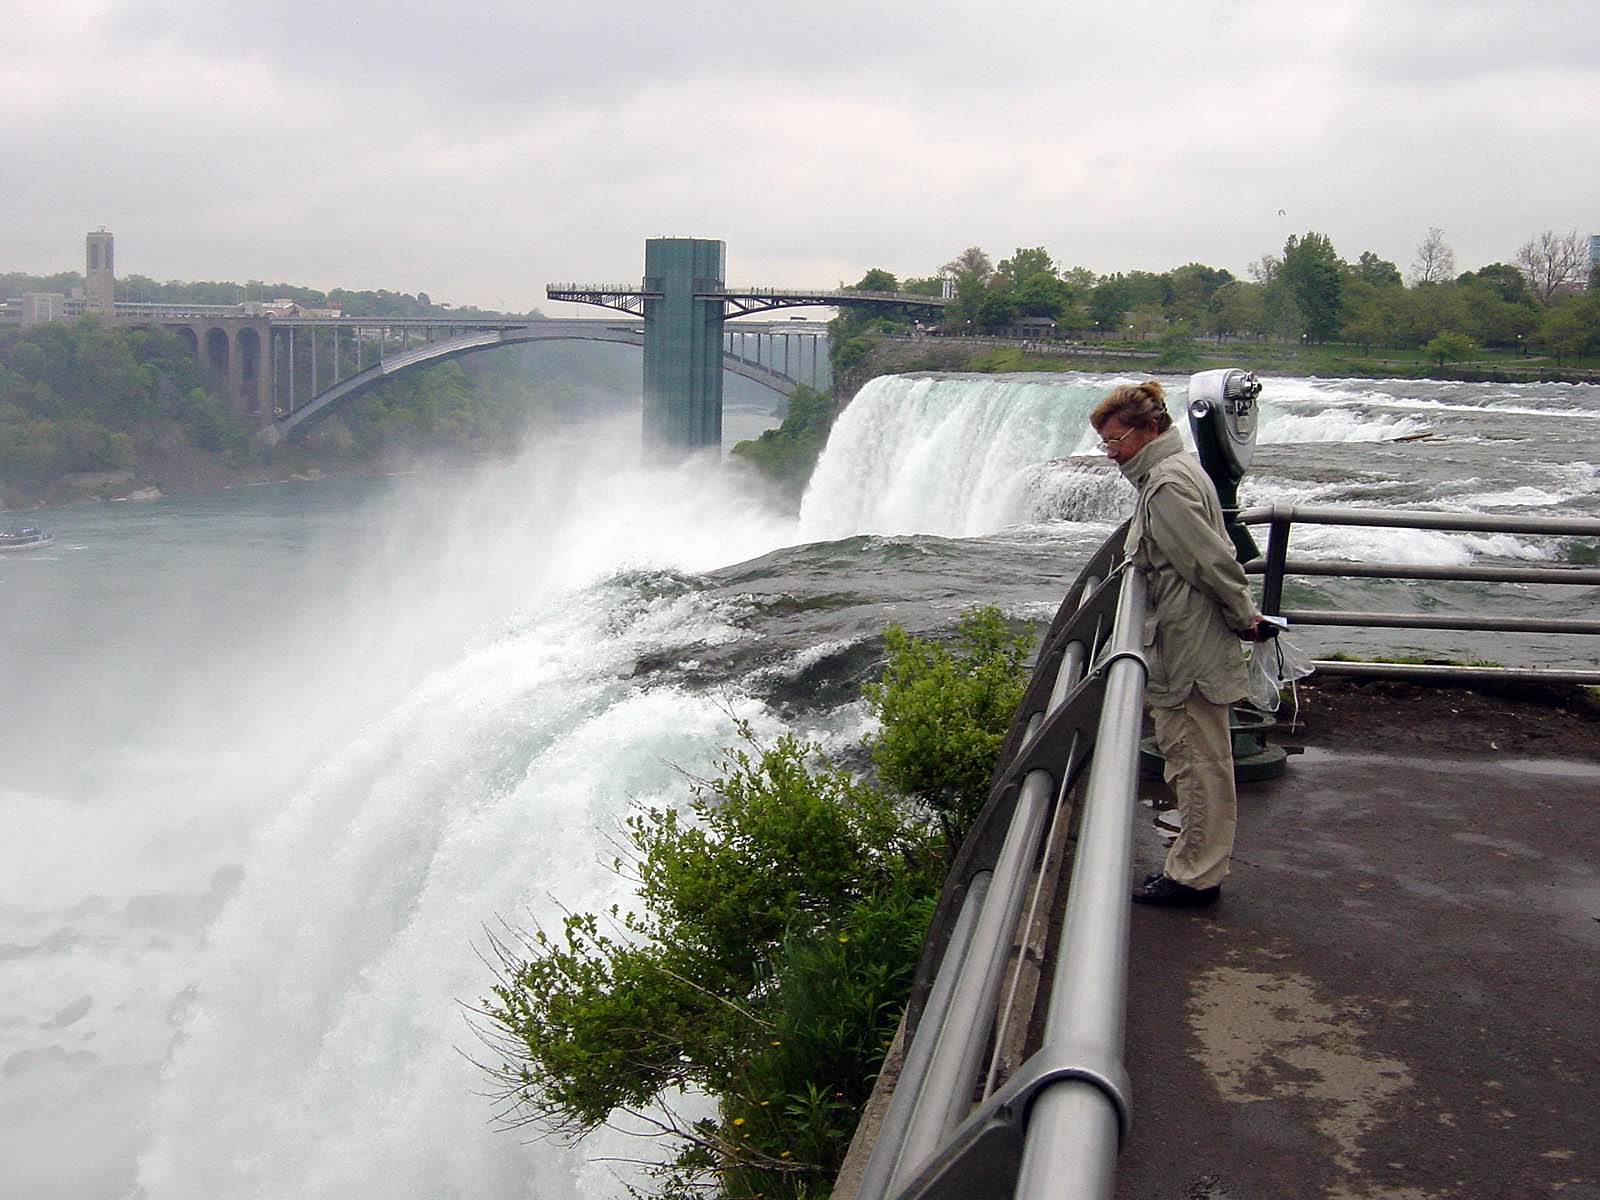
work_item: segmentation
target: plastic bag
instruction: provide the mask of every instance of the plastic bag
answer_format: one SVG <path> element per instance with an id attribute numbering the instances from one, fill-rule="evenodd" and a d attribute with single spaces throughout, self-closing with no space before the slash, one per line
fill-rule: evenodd
<path id="1" fill-rule="evenodd" d="M 1282 634 L 1274 638 L 1251 645 L 1247 665 L 1248 687 L 1247 699 L 1252 706 L 1263 712 L 1276 712 L 1280 705 L 1283 688 L 1313 672 L 1313 667 L 1309 656 Z"/>

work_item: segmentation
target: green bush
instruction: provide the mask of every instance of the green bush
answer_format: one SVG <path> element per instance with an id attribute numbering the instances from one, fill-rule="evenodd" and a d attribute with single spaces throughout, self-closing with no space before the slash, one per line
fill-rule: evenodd
<path id="1" fill-rule="evenodd" d="M 1025 684 L 1022 667 L 1032 644 L 1032 631 L 1013 632 L 998 609 L 991 606 L 970 611 L 958 622 L 955 647 L 909 636 L 897 625 L 886 629 L 888 664 L 882 680 L 863 689 L 867 701 L 881 722 L 881 730 L 867 740 L 883 784 L 926 803 L 942 821 L 952 853 L 986 800 L 999 749 Z"/>
<path id="2" fill-rule="evenodd" d="M 577 1139 L 623 1110 L 656 1122 L 673 1146 L 671 1158 L 647 1167 L 656 1196 L 819 1197 L 828 1195 L 900 1018 L 943 876 L 947 848 L 928 817 L 931 804 L 949 839 L 958 838 L 986 792 L 998 745 L 1021 689 L 1021 664 L 1030 642 L 990 607 L 963 616 L 954 648 L 888 630 L 889 663 L 868 699 L 883 724 L 872 743 L 881 781 L 904 792 L 900 797 L 829 763 L 818 747 L 788 735 L 764 749 L 740 723 L 742 745 L 726 752 L 719 777 L 695 783 L 685 809 L 647 808 L 628 817 L 616 870 L 636 882 L 638 911 L 568 915 L 557 932 L 536 929 L 511 944 L 496 938 L 497 981 L 481 1007 L 483 1036 L 499 1059 L 487 1064 L 508 1120 Z M 683 1089 L 715 1100 L 716 1116 L 692 1122 L 675 1115 L 670 1099 Z"/>
<path id="3" fill-rule="evenodd" d="M 617 1110 L 663 1109 L 662 1122 L 679 1140 L 679 1153 L 654 1171 L 663 1195 L 676 1195 L 714 1177 L 734 1194 L 800 1196 L 827 1190 L 906 994 L 940 881 L 935 837 L 916 813 L 825 761 L 818 748 L 787 735 L 771 748 L 757 748 L 742 725 L 746 747 L 728 751 L 721 777 L 696 785 L 686 811 L 647 808 L 626 821 L 627 856 L 615 868 L 637 878 L 640 912 L 570 915 L 557 935 L 535 930 L 518 952 L 500 945 L 501 976 L 483 1008 L 506 1059 L 495 1072 L 518 1120 L 572 1136 L 592 1130 Z M 719 1118 L 690 1124 L 674 1118 L 666 1101 L 678 1089 L 699 1090 L 719 1100 Z"/>
<path id="4" fill-rule="evenodd" d="M 830 394 L 816 392 L 802 385 L 790 397 L 786 416 L 779 428 L 766 430 L 757 439 L 738 442 L 732 450 L 733 456 L 750 463 L 765 477 L 796 497 L 803 490 L 827 441 L 837 410 Z"/>

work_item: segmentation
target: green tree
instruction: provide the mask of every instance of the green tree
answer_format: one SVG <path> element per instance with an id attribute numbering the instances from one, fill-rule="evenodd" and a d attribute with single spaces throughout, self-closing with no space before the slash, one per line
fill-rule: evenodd
<path id="1" fill-rule="evenodd" d="M 1119 337 L 1126 313 L 1132 306 L 1132 291 L 1123 275 L 1116 275 L 1100 279 L 1090 295 L 1088 309 L 1090 319 L 1103 334 L 1110 337 Z"/>
<path id="2" fill-rule="evenodd" d="M 1018 306 L 1016 296 L 1009 287 L 998 279 L 983 290 L 970 310 L 975 325 L 978 329 L 990 332 L 1000 330 L 1012 324 L 1018 314 Z"/>
<path id="3" fill-rule="evenodd" d="M 1581 296 L 1558 297 L 1544 309 L 1533 337 L 1536 345 L 1556 358 L 1558 365 L 1595 350 L 1600 344 L 1600 302 L 1592 292 Z"/>
<path id="4" fill-rule="evenodd" d="M 1383 259 L 1371 251 L 1364 251 L 1351 269 L 1352 277 L 1364 283 L 1377 287 L 1403 287 L 1403 279 L 1397 266 L 1393 263 Z"/>
<path id="5" fill-rule="evenodd" d="M 1302 238 L 1291 235 L 1286 242 L 1277 280 L 1287 289 L 1300 315 L 1303 332 L 1310 341 L 1321 342 L 1333 338 L 1339 327 L 1345 271 L 1327 236 L 1311 231 Z"/>
<path id="6" fill-rule="evenodd" d="M 1476 355 L 1478 348 L 1469 337 L 1456 331 L 1446 331 L 1440 333 L 1430 340 L 1424 349 L 1427 357 L 1441 367 L 1451 362 L 1467 361 Z"/>
<path id="7" fill-rule="evenodd" d="M 1390 346 L 1399 345 L 1402 323 L 1399 310 L 1404 300 L 1404 288 L 1388 285 L 1377 285 L 1353 277 L 1346 285 L 1341 337 L 1369 351 L 1374 345 Z"/>
<path id="8" fill-rule="evenodd" d="M 1203 326 L 1207 325 L 1209 314 L 1213 311 L 1218 291 L 1234 281 L 1232 274 L 1224 269 L 1213 268 L 1199 263 L 1189 263 L 1168 273 L 1171 286 L 1171 297 L 1168 307 L 1168 314 L 1173 320 Z"/>
<path id="9" fill-rule="evenodd" d="M 1234 280 L 1217 290 L 1207 326 L 1208 331 L 1215 334 L 1219 342 L 1224 338 L 1256 330 L 1261 322 L 1262 300 L 1262 285 L 1239 280 Z"/>
<path id="10" fill-rule="evenodd" d="M 871 268 L 856 284 L 846 285 L 846 289 L 855 291 L 893 293 L 901 289 L 895 274 L 880 268 Z"/>
<path id="11" fill-rule="evenodd" d="M 1459 299 L 1455 287 L 1448 283 L 1419 283 L 1402 291 L 1402 301 L 1398 308 L 1400 340 L 1401 344 L 1412 347 L 1421 347 L 1438 334 L 1450 329 L 1457 329 L 1467 322 L 1458 304 Z"/>
<path id="12" fill-rule="evenodd" d="M 941 269 L 944 274 L 959 279 L 964 276 L 973 276 L 980 285 L 987 284 L 994 271 L 991 259 L 980 247 L 970 246 Z"/>
<path id="13" fill-rule="evenodd" d="M 1043 247 L 1023 248 L 1018 247 L 1013 257 L 1000 261 L 997 270 L 1013 287 L 1018 287 L 1025 281 L 1037 275 L 1058 278 L 1052 258 Z"/>
<path id="14" fill-rule="evenodd" d="M 1504 347 L 1517 345 L 1520 338 L 1531 332 L 1537 322 L 1538 310 L 1528 297 L 1521 276 L 1513 271 L 1509 277 L 1497 272 L 1505 269 L 1502 264 L 1498 269 L 1492 266 L 1461 276 L 1454 286 L 1455 307 L 1461 318 L 1462 329 L 1482 345 Z M 1517 299 L 1508 298 L 1508 292 Z"/>
<path id="15" fill-rule="evenodd" d="M 1457 285 L 1479 284 L 1489 289 L 1500 299 L 1508 303 L 1533 304 L 1534 297 L 1521 270 L 1517 267 L 1507 263 L 1491 263 L 1474 272 L 1468 272 L 1458 276 Z"/>
<path id="16" fill-rule="evenodd" d="M 1073 296 L 1069 286 L 1051 274 L 1035 273 L 1014 288 L 1011 293 L 1019 315 L 1025 316 L 1058 318 L 1071 304 Z"/>

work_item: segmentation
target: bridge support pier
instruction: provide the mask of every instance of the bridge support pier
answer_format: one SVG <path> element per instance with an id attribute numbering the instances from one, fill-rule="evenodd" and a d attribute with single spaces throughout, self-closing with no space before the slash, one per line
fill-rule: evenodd
<path id="1" fill-rule="evenodd" d="M 708 239 L 660 238 L 646 240 L 644 291 L 661 297 L 644 300 L 643 433 L 646 452 L 667 453 L 721 446 L 724 303 L 720 296 L 705 296 L 724 287 L 725 242 Z"/>

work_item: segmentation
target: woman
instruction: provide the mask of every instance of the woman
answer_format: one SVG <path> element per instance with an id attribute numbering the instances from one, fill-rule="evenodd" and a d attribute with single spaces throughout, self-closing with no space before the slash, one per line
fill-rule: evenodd
<path id="1" fill-rule="evenodd" d="M 1263 624 L 1227 534 L 1215 489 L 1196 458 L 1187 452 L 1166 408 L 1162 386 L 1154 380 L 1112 389 L 1089 416 L 1111 459 L 1139 492 L 1126 543 L 1127 553 L 1147 577 L 1149 601 L 1143 640 L 1149 670 L 1146 687 L 1157 745 L 1165 759 L 1164 776 L 1175 793 L 1184 828 L 1167 854 L 1163 871 L 1148 877 L 1134 892 L 1135 903 L 1192 907 L 1215 902 L 1229 867 L 1237 820 L 1228 706 L 1248 694 L 1245 662 L 1239 638 L 1259 638 Z"/>

